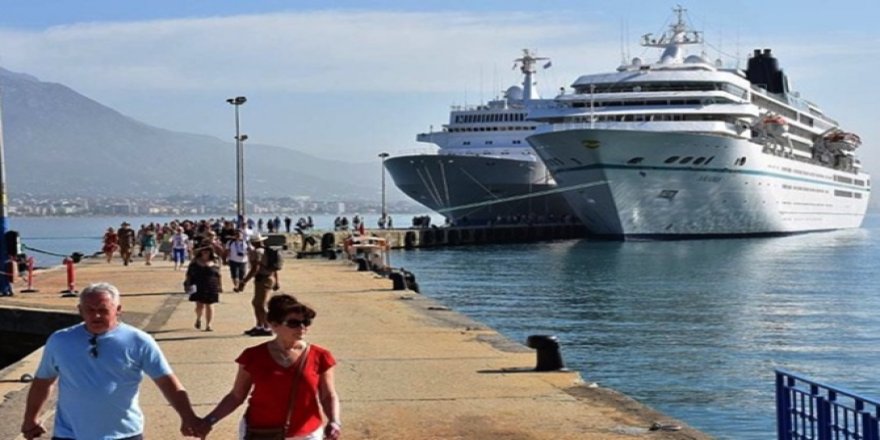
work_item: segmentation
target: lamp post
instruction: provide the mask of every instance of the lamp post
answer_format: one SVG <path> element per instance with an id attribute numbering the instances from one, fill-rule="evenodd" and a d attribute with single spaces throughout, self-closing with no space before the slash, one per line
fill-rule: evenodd
<path id="1" fill-rule="evenodd" d="M 2 116 L 0 113 L 0 266 L 4 271 L 9 269 L 7 263 L 10 253 L 15 251 L 7 248 L 6 241 L 6 233 L 8 229 L 7 217 L 8 219 L 7 202 L 5 160 L 5 156 L 3 144 Z M 0 295 L 11 295 L 11 288 L 10 281 L 15 279 L 11 272 L 8 276 L 0 276 Z"/>
<path id="2" fill-rule="evenodd" d="M 378 156 L 381 160 L 381 216 L 384 221 L 387 217 L 386 206 L 386 202 L 385 179 L 385 168 L 384 163 L 386 159 L 390 155 L 386 152 L 381 152 Z"/>
<path id="3" fill-rule="evenodd" d="M 248 137 L 240 135 L 239 107 L 247 101 L 247 97 L 242 96 L 227 99 L 226 102 L 234 106 L 235 110 L 235 122 L 236 158 L 236 211 L 238 227 L 243 229 L 244 225 L 244 217 L 245 213 L 244 206 L 244 167 L 243 142 Z"/>

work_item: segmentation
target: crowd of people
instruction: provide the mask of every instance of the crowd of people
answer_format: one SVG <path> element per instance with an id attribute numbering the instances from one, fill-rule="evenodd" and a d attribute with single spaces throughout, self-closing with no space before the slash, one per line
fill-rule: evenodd
<path id="1" fill-rule="evenodd" d="M 283 260 L 278 251 L 267 246 L 258 224 L 246 221 L 241 229 L 232 220 L 208 220 L 144 224 L 136 232 L 127 221 L 105 232 L 103 245 L 106 261 L 112 263 L 117 252 L 126 267 L 136 255 L 143 258 L 144 264 L 150 266 L 159 252 L 164 260 L 173 260 L 175 271 L 185 270 L 183 288 L 195 306 L 194 328 L 208 332 L 214 330 L 214 307 L 223 291 L 222 265 L 228 266 L 233 293 L 241 292 L 253 280 L 252 306 L 255 325 L 243 333 L 249 336 L 269 336 L 274 338 L 245 350 L 234 361 L 239 365 L 229 393 L 204 417 L 195 416 L 190 398 L 153 338 L 142 331 L 117 320 L 122 307 L 119 289 L 107 283 L 92 284 L 82 291 L 78 307 L 83 323 L 56 332 L 49 338 L 28 395 L 21 433 L 29 440 L 46 434 L 39 416 L 47 402 L 51 387 L 57 383 L 59 390 L 52 440 L 104 438 L 143 440 L 144 416 L 137 404 L 141 374 L 151 378 L 180 418 L 182 435 L 205 438 L 215 424 L 248 400 L 248 408 L 240 424 L 239 438 L 247 439 L 270 430 L 282 438 L 301 440 L 338 439 L 340 434 L 340 410 L 333 379 L 335 360 L 329 351 L 304 339 L 317 313 L 294 297 L 280 292 L 279 273 Z M 313 227 L 304 217 L 296 225 L 298 232 Z M 274 219 L 270 231 L 279 230 Z M 325 426 L 322 413 L 329 421 Z"/>

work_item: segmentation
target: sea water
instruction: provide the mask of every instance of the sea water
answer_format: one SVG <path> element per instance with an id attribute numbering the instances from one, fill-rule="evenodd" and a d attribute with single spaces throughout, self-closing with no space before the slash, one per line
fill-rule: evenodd
<path id="1" fill-rule="evenodd" d="M 392 265 L 414 271 L 423 293 L 496 329 L 513 340 L 522 342 L 531 334 L 558 335 L 567 366 L 580 372 L 585 380 L 615 389 L 721 439 L 762 440 L 775 437 L 774 368 L 783 368 L 875 398 L 880 397 L 876 366 L 880 361 L 880 277 L 876 262 L 880 257 L 880 216 L 868 215 L 862 229 L 759 239 L 609 242 L 574 240 L 530 244 L 393 251 Z M 24 244 L 68 255 L 72 251 L 90 253 L 100 249 L 100 238 L 107 226 L 118 226 L 122 218 L 13 218 L 9 225 L 21 231 Z M 60 263 L 60 258 L 33 253 L 44 265 Z M 329 228 L 333 215 L 314 219 L 319 227 Z M 168 219 L 126 219 L 134 225 Z M 402 226 L 407 216 L 395 216 L 395 225 Z"/>
<path id="2" fill-rule="evenodd" d="M 546 243 L 394 252 L 391 263 L 415 272 L 422 293 L 491 326 L 513 340 L 524 342 L 530 334 L 551 334 L 559 337 L 566 366 L 580 372 L 586 381 L 613 388 L 718 438 L 763 440 L 775 437 L 774 368 L 783 368 L 875 398 L 880 397 L 877 367 L 880 359 L 880 277 L 876 266 L 880 255 L 880 217 L 870 215 L 862 229 L 771 238 L 673 241 L 607 242 L 576 240 Z"/>

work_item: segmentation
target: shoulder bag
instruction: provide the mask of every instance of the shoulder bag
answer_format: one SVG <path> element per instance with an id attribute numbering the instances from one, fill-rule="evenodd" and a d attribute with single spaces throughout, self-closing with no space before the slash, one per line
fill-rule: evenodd
<path id="1" fill-rule="evenodd" d="M 246 425 L 244 440 L 285 440 L 287 431 L 288 431 L 293 410 L 294 398 L 307 358 L 310 348 L 310 343 L 303 351 L 298 360 L 298 366 L 292 382 L 291 394 L 289 398 L 287 411 L 284 426 L 276 428 L 253 428 Z"/>

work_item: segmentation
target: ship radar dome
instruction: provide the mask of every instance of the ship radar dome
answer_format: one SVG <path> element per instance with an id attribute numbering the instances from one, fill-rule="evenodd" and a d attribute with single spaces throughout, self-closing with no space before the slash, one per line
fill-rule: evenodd
<path id="1" fill-rule="evenodd" d="M 632 66 L 636 67 L 640 67 L 641 66 L 643 62 L 641 58 L 637 57 L 634 57 L 632 60 Z"/>
<path id="2" fill-rule="evenodd" d="M 504 95 L 508 102 L 515 101 L 523 101 L 523 89 L 519 86 L 511 86 L 506 90 Z"/>
<path id="3" fill-rule="evenodd" d="M 706 57 L 699 55 L 691 55 L 686 58 L 684 62 L 688 64 L 711 64 L 711 63 Z"/>

